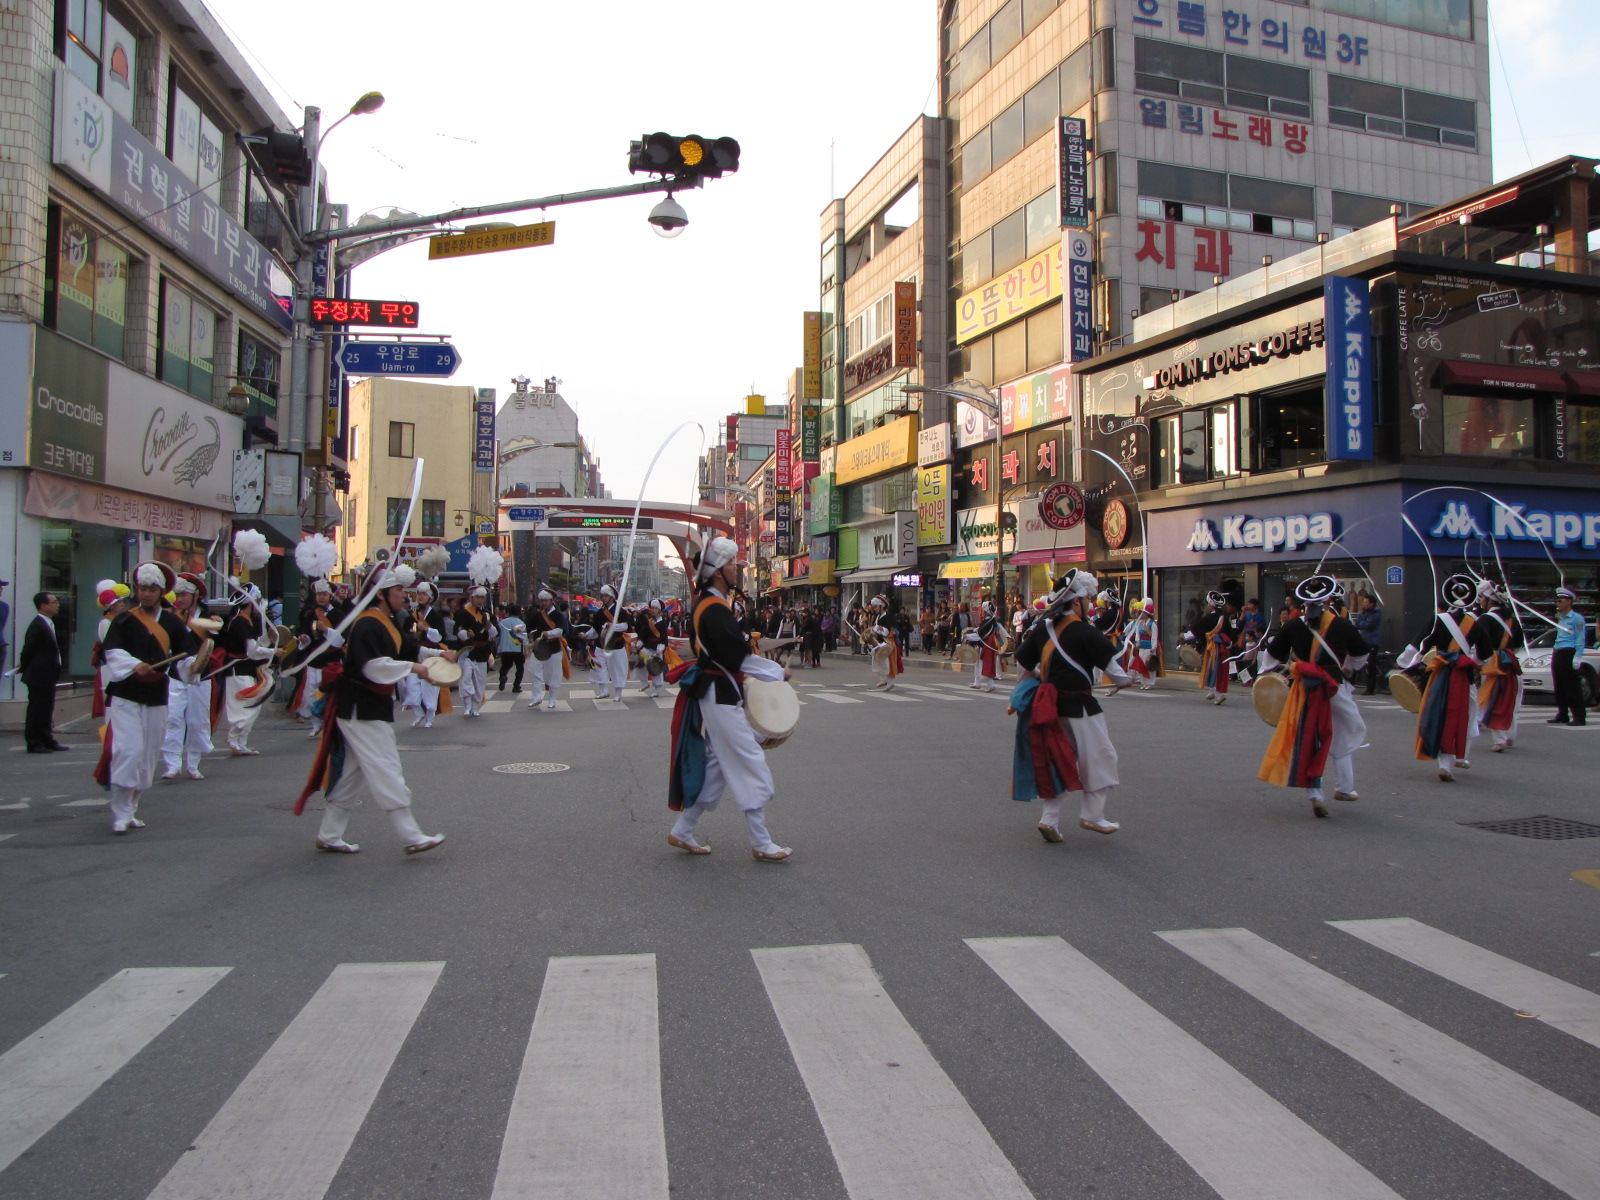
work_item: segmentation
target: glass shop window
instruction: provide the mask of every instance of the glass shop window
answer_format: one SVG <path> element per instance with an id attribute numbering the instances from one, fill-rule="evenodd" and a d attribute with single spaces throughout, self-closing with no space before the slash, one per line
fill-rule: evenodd
<path id="1" fill-rule="evenodd" d="M 1256 449 L 1255 470 L 1272 471 L 1296 468 L 1325 461 L 1324 399 L 1321 384 L 1315 387 L 1262 395 L 1255 398 L 1256 419 L 1253 423 Z"/>
<path id="2" fill-rule="evenodd" d="M 1536 403 L 1532 397 L 1515 398 L 1492 395 L 1446 395 L 1443 399 L 1444 453 L 1474 457 L 1532 459 L 1537 453 L 1537 420 Z"/>

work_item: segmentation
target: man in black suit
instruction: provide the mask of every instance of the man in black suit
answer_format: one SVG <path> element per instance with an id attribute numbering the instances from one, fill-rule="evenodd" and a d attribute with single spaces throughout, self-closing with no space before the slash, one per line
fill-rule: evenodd
<path id="1" fill-rule="evenodd" d="M 25 741 L 29 753 L 45 753 L 69 748 L 56 741 L 53 731 L 53 712 L 55 700 L 55 688 L 61 674 L 62 658 L 54 620 L 60 608 L 59 598 L 54 593 L 42 592 L 33 596 L 38 615 L 28 625 L 17 666 L 29 693 L 25 718 Z"/>

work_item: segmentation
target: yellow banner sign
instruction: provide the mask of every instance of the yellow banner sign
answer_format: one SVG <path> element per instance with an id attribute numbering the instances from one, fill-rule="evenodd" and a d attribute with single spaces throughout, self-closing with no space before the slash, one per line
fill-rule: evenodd
<path id="1" fill-rule="evenodd" d="M 553 244 L 555 223 L 551 221 L 529 225 L 432 237 L 429 241 L 429 259 L 443 259 Z"/>
<path id="2" fill-rule="evenodd" d="M 802 399 L 821 399 L 822 385 L 821 371 L 822 357 L 822 314 L 818 312 L 805 312 L 804 316 L 803 347 L 803 372 Z"/>
<path id="3" fill-rule="evenodd" d="M 1062 294 L 1062 249 L 1059 243 L 1030 258 L 1008 272 L 961 296 L 957 304 L 956 339 L 959 344 L 969 342 L 1014 319 L 1060 298 Z"/>
<path id="4" fill-rule="evenodd" d="M 995 564 L 993 559 L 982 560 L 948 560 L 941 564 L 939 570 L 939 577 L 945 579 L 977 579 L 993 577 Z"/>
<path id="5" fill-rule="evenodd" d="M 838 448 L 834 479 L 836 486 L 884 473 L 916 462 L 917 450 L 918 418 L 906 415 L 869 433 L 842 443 Z"/>

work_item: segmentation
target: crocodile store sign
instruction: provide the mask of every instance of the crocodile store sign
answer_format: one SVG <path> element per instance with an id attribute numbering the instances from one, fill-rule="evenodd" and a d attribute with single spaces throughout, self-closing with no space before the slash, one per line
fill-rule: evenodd
<path id="1" fill-rule="evenodd" d="M 232 455 L 243 443 L 243 421 L 189 394 L 131 370 L 42 328 L 38 333 L 30 414 L 29 465 L 39 469 L 230 513 L 233 509 Z"/>

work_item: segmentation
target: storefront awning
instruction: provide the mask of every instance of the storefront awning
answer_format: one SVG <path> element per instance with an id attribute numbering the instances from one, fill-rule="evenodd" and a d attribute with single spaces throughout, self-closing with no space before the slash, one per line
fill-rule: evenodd
<path id="1" fill-rule="evenodd" d="M 1055 550 L 1039 550 L 1023 551 L 1007 556 L 1008 565 L 1022 566 L 1045 565 L 1056 563 L 1074 563 L 1086 561 L 1086 549 L 1082 547 L 1063 547 Z"/>
<path id="2" fill-rule="evenodd" d="M 1441 379 L 1444 385 L 1449 385 L 1531 392 L 1565 393 L 1569 390 L 1568 377 L 1559 371 L 1549 368 L 1513 365 L 1503 365 L 1458 360 L 1441 363 Z"/>
<path id="3" fill-rule="evenodd" d="M 1568 372 L 1564 374 L 1573 392 L 1582 395 L 1600 395 L 1600 371 Z"/>
<path id="4" fill-rule="evenodd" d="M 836 577 L 836 582 L 848 584 L 887 582 L 896 574 L 915 572 L 915 566 L 902 568 L 866 569 L 839 573 Z"/>
<path id="5" fill-rule="evenodd" d="M 940 579 L 976 579 L 993 577 L 995 568 L 995 560 L 993 556 L 961 556 L 948 559 L 940 564 L 939 575 Z"/>

